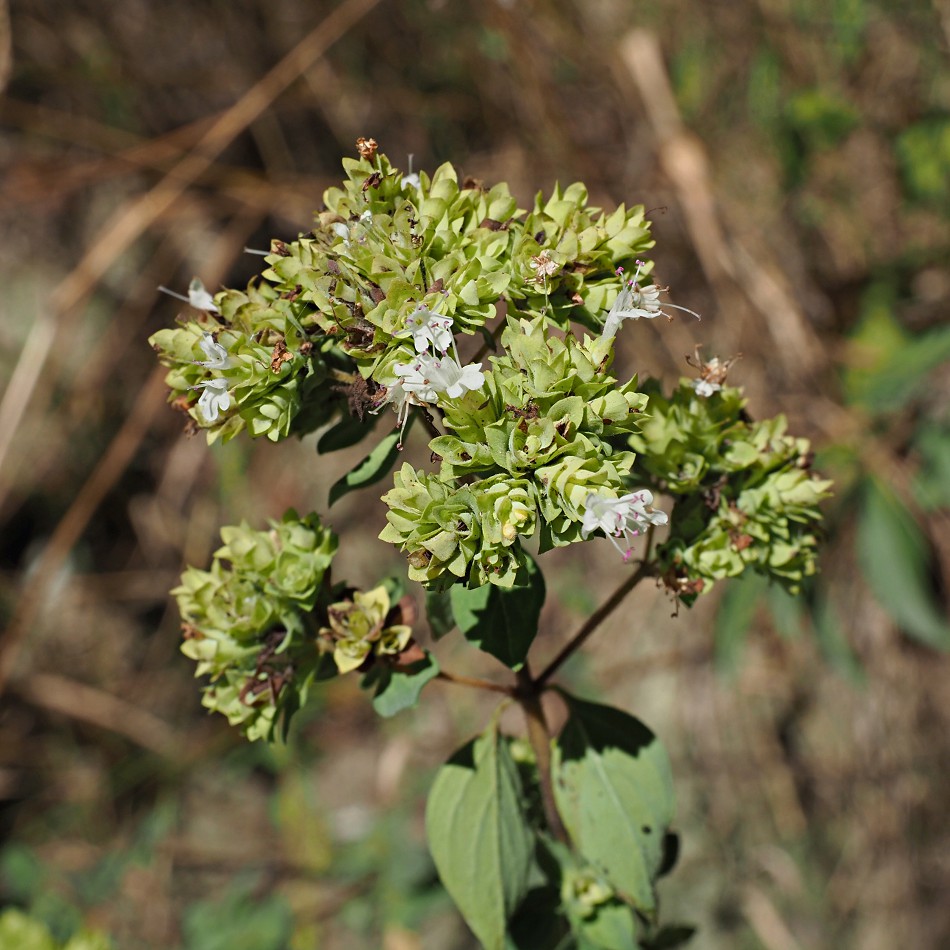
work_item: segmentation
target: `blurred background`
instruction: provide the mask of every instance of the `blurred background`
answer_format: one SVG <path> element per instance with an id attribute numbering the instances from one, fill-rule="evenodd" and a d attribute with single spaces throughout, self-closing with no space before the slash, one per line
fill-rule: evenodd
<path id="1" fill-rule="evenodd" d="M 720 588 L 677 617 L 663 592 L 640 588 L 565 671 L 575 691 L 614 703 L 648 722 L 669 749 L 676 775 L 681 863 L 661 886 L 662 918 L 699 927 L 691 946 L 748 950 L 939 948 L 950 946 L 950 627 L 950 324 L 950 4 L 945 0 L 567 0 L 403 0 L 162 0 L 3 0 L 0 12 L 0 584 L 0 905 L 27 908 L 61 940 L 83 925 L 110 934 L 117 949 L 468 948 L 473 942 L 438 885 L 421 836 L 423 795 L 439 762 L 484 724 L 489 707 L 481 694 L 438 683 L 428 687 L 419 710 L 382 723 L 350 680 L 323 688 L 282 747 L 251 745 L 202 710 L 168 594 L 185 562 L 207 565 L 221 524 L 279 516 L 289 505 L 326 514 L 327 490 L 362 451 L 317 459 L 312 440 L 275 445 L 241 439 L 209 450 L 168 406 L 147 335 L 175 320 L 180 306 L 156 287 L 243 285 L 260 263 L 242 251 L 305 231 L 359 135 L 374 136 L 395 163 L 431 171 L 445 160 L 486 183 L 507 180 L 523 205 L 556 182 L 586 181 L 595 204 L 644 203 L 654 226 L 656 273 L 675 301 L 704 317 L 628 327 L 618 365 L 674 384 L 697 343 L 706 357 L 741 355 L 730 380 L 746 387 L 753 417 L 787 413 L 792 431 L 812 439 L 819 469 L 836 479 L 822 576 L 798 604 L 749 582 Z M 549 658 L 621 578 L 613 548 L 597 541 L 578 553 L 552 552 L 541 659 Z M 367 587 L 402 564 L 377 537 L 384 508 L 350 494 L 328 516 L 344 537 L 340 574 Z M 444 666 L 497 678 L 505 671 L 447 638 L 435 648 Z"/>

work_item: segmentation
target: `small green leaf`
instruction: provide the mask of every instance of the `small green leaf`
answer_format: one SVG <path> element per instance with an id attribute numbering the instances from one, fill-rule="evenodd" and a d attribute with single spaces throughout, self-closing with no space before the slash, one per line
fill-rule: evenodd
<path id="1" fill-rule="evenodd" d="M 858 529 L 858 561 L 874 597 L 908 635 L 927 645 L 943 650 L 950 650 L 950 627 L 930 585 L 931 555 L 926 538 L 914 518 L 888 487 L 874 478 L 866 481 Z"/>
<path id="2" fill-rule="evenodd" d="M 451 597 L 450 591 L 437 591 L 431 590 L 426 592 L 425 603 L 427 617 L 432 635 L 435 640 L 441 639 L 455 628 L 456 624 L 452 610 Z"/>
<path id="3" fill-rule="evenodd" d="M 636 950 L 640 946 L 637 940 L 637 928 L 632 909 L 627 904 L 614 900 L 600 906 L 588 918 L 578 918 L 573 921 L 573 930 L 578 942 L 578 950 Z"/>
<path id="4" fill-rule="evenodd" d="M 768 580 L 762 575 L 747 571 L 742 577 L 731 580 L 721 601 L 716 615 L 714 627 L 716 668 L 721 673 L 731 678 L 738 671 L 746 639 L 758 605 L 768 586 Z"/>
<path id="5" fill-rule="evenodd" d="M 618 709 L 580 701 L 564 693 L 571 714 L 554 748 L 553 770 L 556 805 L 575 846 L 584 859 L 602 871 L 616 892 L 647 916 L 655 910 L 654 882 L 664 862 L 664 837 L 674 815 L 674 799 L 669 761 L 661 744 L 645 725 Z"/>
<path id="6" fill-rule="evenodd" d="M 283 897 L 254 897 L 252 886 L 235 884 L 221 901 L 208 901 L 192 904 L 185 909 L 182 923 L 183 943 L 186 950 L 280 950 L 288 945 L 293 929 L 293 916 Z"/>
<path id="7" fill-rule="evenodd" d="M 522 789 L 517 770 L 506 743 L 497 733 L 497 722 L 493 722 L 487 731 L 461 748 L 440 770 L 431 789 L 426 810 L 426 831 L 428 844 L 441 879 L 468 925 L 487 950 L 503 950 L 508 921 L 526 894 L 535 845 L 534 837 L 521 806 Z"/>
<path id="8" fill-rule="evenodd" d="M 458 584 L 450 589 L 451 608 L 456 623 L 469 642 L 492 655 L 515 671 L 521 668 L 537 633 L 540 613 L 545 597 L 545 586 L 543 576 L 535 561 L 528 556 L 526 564 L 527 584 L 504 590 L 492 584 L 470 589 Z"/>
<path id="9" fill-rule="evenodd" d="M 432 654 L 427 654 L 425 658 L 398 670 L 384 663 L 376 663 L 361 681 L 361 688 L 376 688 L 372 703 L 376 712 L 385 718 L 389 718 L 406 709 L 414 707 L 424 686 L 438 675 L 440 667 Z"/>
<path id="10" fill-rule="evenodd" d="M 362 460 L 358 465 L 334 484 L 330 489 L 328 502 L 331 506 L 342 497 L 354 490 L 366 487 L 375 483 L 386 477 L 392 469 L 399 453 L 403 434 L 397 430 L 384 437 L 367 457 Z M 404 431 L 408 431 L 415 417 L 411 415 Z"/>
<path id="11" fill-rule="evenodd" d="M 368 434 L 375 429 L 379 416 L 371 414 L 362 419 L 352 416 L 346 415 L 324 433 L 317 442 L 317 454 L 327 454 L 347 448 L 358 443 Z"/>

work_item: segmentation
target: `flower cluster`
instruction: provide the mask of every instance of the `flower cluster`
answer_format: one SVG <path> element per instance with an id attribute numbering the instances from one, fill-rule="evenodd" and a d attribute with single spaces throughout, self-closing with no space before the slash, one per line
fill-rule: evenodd
<path id="1" fill-rule="evenodd" d="M 208 572 L 190 567 L 183 573 L 181 585 L 173 591 L 183 620 L 183 652 L 198 663 L 196 675 L 211 677 L 202 697 L 204 706 L 222 713 L 252 739 L 271 735 L 282 714 L 286 716 L 301 703 L 313 679 L 329 672 L 314 644 L 311 616 L 323 589 L 325 577 L 337 547 L 337 537 L 313 515 L 300 519 L 291 511 L 265 531 L 255 531 L 246 524 L 222 528 L 222 543 Z"/>
<path id="2" fill-rule="evenodd" d="M 443 165 L 433 174 L 402 175 L 383 155 L 362 149 L 360 160 L 346 160 L 344 187 L 328 189 L 313 229 L 292 242 L 273 241 L 263 273 L 244 290 L 225 289 L 212 296 L 196 278 L 187 295 L 175 294 L 194 309 L 178 328 L 159 331 L 150 340 L 169 371 L 172 402 L 213 438 L 229 439 L 241 431 L 275 440 L 308 432 L 338 417 L 357 416 L 389 402 L 404 421 L 410 407 L 434 403 L 436 393 L 478 388 L 480 365 L 464 366 L 459 359 L 454 335 L 475 333 L 496 315 L 496 304 L 505 296 L 513 309 L 528 317 L 546 314 L 563 327 L 574 318 L 597 330 L 603 303 L 623 286 L 616 271 L 652 245 L 642 208 L 619 209 L 609 216 L 589 205 L 582 185 L 557 190 L 526 214 L 502 184 L 489 189 L 472 180 L 461 182 L 451 165 Z M 198 358 L 208 337 L 228 356 L 226 362 Z M 543 295 L 532 259 L 546 260 Z"/>
<path id="3" fill-rule="evenodd" d="M 412 627 L 403 622 L 403 609 L 399 604 L 392 610 L 390 595 L 384 585 L 367 592 L 354 591 L 350 597 L 327 607 L 327 625 L 319 630 L 320 648 L 325 652 L 332 651 L 333 660 L 340 674 L 360 669 L 372 657 L 395 657 L 405 652 L 411 643 Z"/>
<path id="4" fill-rule="evenodd" d="M 638 454 L 633 472 L 639 480 L 676 499 L 669 540 L 657 550 L 669 586 L 689 600 L 721 578 L 737 576 L 751 567 L 796 592 L 804 578 L 815 573 L 820 501 L 827 496 L 830 483 L 810 474 L 811 454 L 807 440 L 787 435 L 784 416 L 756 423 L 748 419 L 741 390 L 719 384 L 708 393 L 685 379 L 669 397 L 663 395 L 656 380 L 644 383 L 651 413 L 628 441 Z M 702 364 L 718 370 L 721 362 Z"/>
<path id="5" fill-rule="evenodd" d="M 662 513 L 639 508 L 639 521 L 625 481 L 635 457 L 622 446 L 637 426 L 646 401 L 633 379 L 622 385 L 608 371 L 612 353 L 609 340 L 587 337 L 580 343 L 571 333 L 562 338 L 544 315 L 529 319 L 509 319 L 500 339 L 503 355 L 492 357 L 480 385 L 437 390 L 432 400 L 441 411 L 445 434 L 432 439 L 429 446 L 440 463 L 438 475 L 427 475 L 404 465 L 393 489 L 383 497 L 390 509 L 381 538 L 397 544 L 409 557 L 411 578 L 435 586 L 464 580 L 473 586 L 488 582 L 507 587 L 517 583 L 524 560 L 519 539 L 532 537 L 538 529 L 541 551 L 587 538 L 599 528 L 609 535 L 632 538 L 633 525 L 663 524 Z M 604 519 L 592 513 L 622 498 L 627 507 L 619 530 L 616 518 Z"/>
<path id="6" fill-rule="evenodd" d="M 380 536 L 405 552 L 410 578 L 437 589 L 458 583 L 508 588 L 524 582 L 527 556 L 522 545 L 532 539 L 540 551 L 604 535 L 627 561 L 642 535 L 669 524 L 669 535 L 656 553 L 672 589 L 688 599 L 716 580 L 753 567 L 794 588 L 814 567 L 816 507 L 828 487 L 807 473 L 807 444 L 785 435 L 783 419 L 754 424 L 745 418 L 740 391 L 725 386 L 730 361 L 696 359 L 700 377 L 664 399 L 657 387 L 611 376 L 615 337 L 625 320 L 651 319 L 683 307 L 664 302 L 643 254 L 653 243 L 641 207 L 607 213 L 589 206 L 583 184 L 560 188 L 523 211 L 503 184 L 487 188 L 444 165 L 433 174 L 402 175 L 370 140 L 361 140 L 358 160 L 345 160 L 346 181 L 327 191 L 312 230 L 292 242 L 273 241 L 262 274 L 245 289 L 210 294 L 195 280 L 184 298 L 195 312 L 177 328 L 156 333 L 151 341 L 168 369 L 173 402 L 214 439 L 243 431 L 275 440 L 338 422 L 325 450 L 358 442 L 390 406 L 402 433 L 413 411 L 425 417 L 434 472 L 403 464 L 386 494 L 387 523 Z M 244 722 L 249 690 L 276 689 L 271 671 L 314 604 L 287 609 L 283 595 L 248 583 L 229 554 L 208 572 L 191 572 L 179 592 L 192 635 L 186 647 L 216 679 L 206 701 Z M 315 633 L 321 655 L 336 669 L 355 668 L 404 645 L 405 635 L 377 591 L 340 601 Z"/>

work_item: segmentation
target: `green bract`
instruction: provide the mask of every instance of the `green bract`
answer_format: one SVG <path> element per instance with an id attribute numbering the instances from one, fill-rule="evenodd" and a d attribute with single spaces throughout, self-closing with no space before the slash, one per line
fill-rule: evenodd
<path id="1" fill-rule="evenodd" d="M 302 702 L 322 663 L 309 620 L 320 595 L 324 578 L 337 547 L 337 537 L 312 514 L 301 520 L 290 510 L 280 522 L 271 522 L 271 530 L 255 531 L 245 524 L 222 528 L 223 546 L 216 551 L 210 571 L 188 568 L 174 593 L 184 622 L 185 638 L 181 651 L 199 664 L 195 674 L 211 676 L 204 690 L 203 705 L 225 714 L 233 725 L 240 725 L 250 739 L 270 736 L 282 715 L 289 715 Z"/>
<path id="2" fill-rule="evenodd" d="M 672 514 L 670 538 L 658 551 L 670 589 L 689 600 L 719 579 L 738 576 L 749 566 L 797 592 L 803 579 L 816 571 L 818 507 L 831 484 L 810 475 L 810 447 L 807 440 L 787 436 L 784 416 L 756 423 L 749 420 L 744 411 L 745 401 L 739 389 L 729 387 L 703 398 L 684 380 L 668 399 L 661 394 L 657 381 L 649 380 L 644 387 L 649 396 L 649 416 L 629 441 L 638 454 L 633 474 L 638 483 L 649 482 L 657 491 L 673 495 L 678 500 Z"/>

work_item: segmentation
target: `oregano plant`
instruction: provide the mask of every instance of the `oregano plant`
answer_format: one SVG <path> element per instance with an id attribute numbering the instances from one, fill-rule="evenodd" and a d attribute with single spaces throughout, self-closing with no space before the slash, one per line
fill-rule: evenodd
<path id="1" fill-rule="evenodd" d="M 366 458 L 329 490 L 329 505 L 354 490 L 380 490 L 388 509 L 379 537 L 405 554 L 408 583 L 384 578 L 371 590 L 358 590 L 332 572 L 339 539 L 317 514 L 289 513 L 266 526 L 225 526 L 210 568 L 188 568 L 175 592 L 183 620 L 183 649 L 204 679 L 203 702 L 255 740 L 275 741 L 323 679 L 356 675 L 382 717 L 415 707 L 425 686 L 438 679 L 492 691 L 523 710 L 524 735 L 504 734 L 498 713 L 438 771 L 425 813 L 428 843 L 442 881 L 474 934 L 486 949 L 673 947 L 689 938 L 689 929 L 660 927 L 656 883 L 675 861 L 674 796 L 669 760 L 657 736 L 627 712 L 572 695 L 555 683 L 562 666 L 637 584 L 650 580 L 687 607 L 719 581 L 753 570 L 794 593 L 816 565 L 818 506 L 829 485 L 811 473 L 808 443 L 787 434 L 784 418 L 753 422 L 740 389 L 728 385 L 729 360 L 695 358 L 692 376 L 667 393 L 656 380 L 628 377 L 613 367 L 616 336 L 636 332 L 636 321 L 689 312 L 666 301 L 647 255 L 653 243 L 642 207 L 594 208 L 579 182 L 521 208 L 506 186 L 462 180 L 448 163 L 430 175 L 401 173 L 364 138 L 341 187 L 328 189 L 312 230 L 293 241 L 273 240 L 262 271 L 246 288 L 209 293 L 196 279 L 185 296 L 190 311 L 150 339 L 168 373 L 172 405 L 212 442 L 246 433 L 275 441 L 320 430 L 316 451 L 324 455 L 365 441 Z M 544 669 L 530 664 L 545 595 L 544 556 L 551 548 L 596 543 L 602 537 L 616 548 L 617 589 Z M 509 669 L 508 679 L 489 681 L 442 669 L 419 631 L 423 605 L 432 640 L 454 631 Z M 426 432 L 431 464 L 421 469 L 399 459 L 412 427 Z M 565 709 L 564 725 L 554 735 L 541 700 L 550 689 Z"/>

